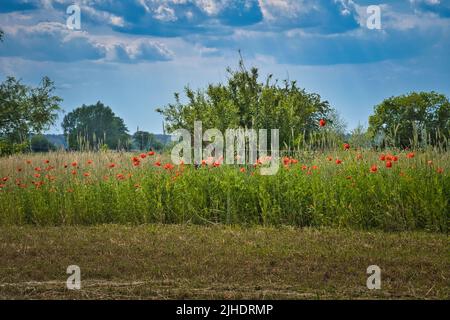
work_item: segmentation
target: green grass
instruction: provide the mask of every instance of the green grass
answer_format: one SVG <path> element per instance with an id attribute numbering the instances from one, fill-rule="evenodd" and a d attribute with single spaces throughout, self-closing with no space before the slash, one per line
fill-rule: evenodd
<path id="1" fill-rule="evenodd" d="M 171 170 L 163 169 L 168 159 L 157 155 L 140 160 L 139 166 L 133 166 L 132 154 L 112 153 L 60 153 L 18 156 L 0 159 L 0 176 L 9 179 L 0 187 L 0 225 L 38 225 L 42 226 L 91 225 L 107 223 L 129 223 L 137 225 L 145 223 L 216 224 L 227 224 L 275 226 L 286 225 L 305 227 L 343 227 L 364 230 L 383 230 L 387 231 L 420 230 L 448 233 L 450 188 L 449 154 L 430 151 L 415 152 L 414 158 L 407 158 L 407 152 L 390 151 L 398 157 L 391 168 L 386 168 L 384 161 L 379 160 L 380 154 L 373 151 L 360 151 L 350 150 L 325 153 L 302 153 L 296 156 L 298 163 L 282 166 L 275 176 L 263 176 L 252 165 L 245 167 L 246 172 L 241 172 L 239 166 L 204 166 L 197 170 L 190 166 L 177 166 Z M 374 164 L 378 167 L 376 173 L 370 170 Z M 336 159 L 342 160 L 342 164 L 336 164 Z M 111 163 L 116 164 L 114 168 L 107 167 Z M 154 165 L 159 159 L 161 167 Z M 76 160 L 76 168 L 70 165 Z M 39 166 L 41 171 L 34 171 Z"/>
<path id="2" fill-rule="evenodd" d="M 418 232 L 398 232 L 394 233 L 284 227 L 278 228 L 269 227 L 209 226 L 149 225 L 138 226 L 101 225 L 92 227 L 14 227 L 0 227 L 0 299 L 185 299 L 345 299 L 450 299 L 450 275 L 449 244 L 447 235 Z M 65 288 L 67 266 L 76 264 L 81 268 L 82 287 L 81 291 L 70 291 Z M 374 264 L 381 268 L 381 290 L 368 290 L 366 286 L 367 267 Z"/>

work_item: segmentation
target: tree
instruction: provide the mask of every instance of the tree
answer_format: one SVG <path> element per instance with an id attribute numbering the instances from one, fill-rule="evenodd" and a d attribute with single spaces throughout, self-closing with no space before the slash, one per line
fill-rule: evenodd
<path id="1" fill-rule="evenodd" d="M 144 131 L 140 131 L 138 130 L 137 132 L 133 134 L 132 139 L 136 147 L 140 150 L 146 150 L 150 149 L 155 150 L 161 150 L 163 147 L 162 143 L 156 139 L 154 135 L 148 132 Z"/>
<path id="2" fill-rule="evenodd" d="M 247 71 L 241 58 L 238 71 L 234 71 L 228 68 L 229 79 L 226 84 L 211 84 L 204 90 L 193 91 L 188 87 L 184 88 L 188 103 L 182 104 L 178 93 L 175 94 L 175 103 L 155 110 L 163 115 L 168 132 L 181 128 L 187 129 L 193 133 L 194 121 L 202 121 L 204 129 L 216 128 L 223 132 L 229 128 L 280 129 L 280 145 L 292 146 L 308 138 L 311 134 L 319 129 L 319 119 L 326 119 L 331 109 L 327 101 L 322 101 L 320 95 L 313 93 L 307 93 L 304 89 L 300 89 L 294 81 L 285 80 L 281 86 L 269 75 L 264 84 L 258 81 L 259 76 L 257 67 Z"/>
<path id="3" fill-rule="evenodd" d="M 39 133 L 50 128 L 55 122 L 58 117 L 58 113 L 61 109 L 59 105 L 62 100 L 61 98 L 53 94 L 55 88 L 53 83 L 48 77 L 44 77 L 38 87 L 34 88 L 25 85 L 13 77 L 8 77 L 4 82 L 0 84 L 0 137 L 3 141 L 4 145 L 21 145 L 26 146 L 31 133 Z M 14 146 L 11 150 L 15 150 Z"/>
<path id="4" fill-rule="evenodd" d="M 45 136 L 38 134 L 40 135 L 34 135 L 31 139 L 31 148 L 33 152 L 45 152 L 52 151 L 56 150 L 56 146 L 49 141 Z"/>
<path id="5" fill-rule="evenodd" d="M 375 111 L 373 115 L 369 117 L 369 132 L 372 138 L 380 135 L 384 137 L 384 143 L 398 147 L 415 147 L 421 145 L 428 144 L 435 145 L 443 141 L 448 140 L 450 129 L 450 104 L 448 99 L 445 95 L 434 92 L 413 92 L 407 95 L 403 95 L 386 99 L 374 108 Z"/>
<path id="6" fill-rule="evenodd" d="M 128 130 L 123 120 L 114 114 L 110 107 L 106 106 L 99 101 L 94 105 L 83 105 L 69 113 L 64 117 L 62 125 L 70 149 L 78 150 L 82 150 L 86 149 L 91 150 L 93 149 L 98 150 L 104 145 L 111 149 L 117 149 L 128 148 L 129 140 Z"/>

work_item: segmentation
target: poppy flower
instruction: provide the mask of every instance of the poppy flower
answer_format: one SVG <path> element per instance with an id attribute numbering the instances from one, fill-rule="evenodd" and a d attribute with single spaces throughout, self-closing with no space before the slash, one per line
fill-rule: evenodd
<path id="1" fill-rule="evenodd" d="M 308 167 L 305 165 L 303 165 L 302 168 L 302 170 L 306 170 Z"/>
<path id="2" fill-rule="evenodd" d="M 36 167 L 34 170 L 38 172 L 40 172 L 42 169 L 40 167 Z"/>
<path id="3" fill-rule="evenodd" d="M 288 157 L 284 157 L 283 160 L 284 165 L 286 165 L 290 164 L 290 158 Z"/>
<path id="4" fill-rule="evenodd" d="M 392 166 L 392 162 L 390 161 L 386 161 L 386 168 L 391 168 Z"/>
<path id="5" fill-rule="evenodd" d="M 89 177 L 90 175 L 91 174 L 87 172 L 82 175 L 85 177 Z"/>
<path id="6" fill-rule="evenodd" d="M 241 167 L 240 170 L 241 173 L 245 173 L 246 171 L 247 170 L 243 167 Z"/>
<path id="7" fill-rule="evenodd" d="M 439 168 L 435 171 L 437 171 L 437 173 L 442 174 L 444 170 L 443 168 Z"/>
<path id="8" fill-rule="evenodd" d="M 148 156 L 144 153 L 142 153 L 141 155 L 140 153 L 140 158 L 143 159 L 144 159 Z"/>
<path id="9" fill-rule="evenodd" d="M 35 174 L 34 175 L 35 178 L 39 178 L 42 176 L 38 173 L 37 173 Z"/>
<path id="10" fill-rule="evenodd" d="M 220 167 L 221 163 L 219 161 L 215 161 L 213 164 L 214 167 Z"/>
<path id="11" fill-rule="evenodd" d="M 122 174 L 117 174 L 116 177 L 118 180 L 124 180 L 125 178 L 126 177 Z"/>
<path id="12" fill-rule="evenodd" d="M 72 175 L 76 175 L 77 173 L 78 172 L 74 170 L 70 173 L 72 173 Z"/>
<path id="13" fill-rule="evenodd" d="M 71 166 L 72 164 L 72 167 L 77 167 L 78 166 L 77 162 L 72 162 Z"/>
<path id="14" fill-rule="evenodd" d="M 116 164 L 112 163 L 107 166 L 112 169 L 113 168 L 115 168 Z"/>
<path id="15" fill-rule="evenodd" d="M 87 163 L 89 165 L 91 165 L 93 162 L 93 160 L 88 160 Z"/>
<path id="16" fill-rule="evenodd" d="M 338 159 L 336 159 L 336 164 L 338 165 L 342 163 L 342 161 Z"/>
<path id="17" fill-rule="evenodd" d="M 201 164 L 202 162 L 202 166 L 205 166 L 207 164 L 206 161 L 207 160 L 202 160 Z"/>
<path id="18" fill-rule="evenodd" d="M 398 161 L 398 157 L 396 156 L 392 156 L 392 161 L 397 162 Z"/>
<path id="19" fill-rule="evenodd" d="M 49 164 L 51 162 L 49 160 L 45 160 L 44 162 L 45 164 Z"/>
<path id="20" fill-rule="evenodd" d="M 9 179 L 9 177 L 5 177 L 1 180 L 4 182 L 7 182 Z"/>
<path id="21" fill-rule="evenodd" d="M 131 162 L 136 162 L 141 160 L 137 157 L 135 156 L 134 157 L 133 156 L 131 160 L 133 161 Z"/>
<path id="22" fill-rule="evenodd" d="M 349 150 L 350 149 L 350 145 L 347 143 L 346 142 L 343 146 L 344 150 Z"/>
<path id="23" fill-rule="evenodd" d="M 135 161 L 134 163 L 133 161 L 133 166 L 137 167 L 138 166 L 140 165 L 140 161 Z"/>
<path id="24" fill-rule="evenodd" d="M 318 170 L 318 166 L 314 165 L 311 167 L 311 169 L 316 170 Z"/>
<path id="25" fill-rule="evenodd" d="M 386 157 L 383 153 L 381 156 L 380 154 L 379 160 L 381 161 L 385 161 L 386 159 Z"/>
<path id="26" fill-rule="evenodd" d="M 407 158 L 411 159 L 414 158 L 415 154 L 412 152 L 407 154 Z"/>
<path id="27" fill-rule="evenodd" d="M 384 158 L 388 161 L 392 161 L 392 156 L 390 155 L 388 155 Z"/>
<path id="28" fill-rule="evenodd" d="M 160 161 L 156 161 L 158 162 L 155 162 L 155 166 L 160 167 L 161 166 L 161 162 Z"/>
<path id="29" fill-rule="evenodd" d="M 370 169 L 371 172 L 377 172 L 378 169 L 376 165 L 372 165 Z"/>
<path id="30" fill-rule="evenodd" d="M 326 125 L 326 121 L 324 119 L 320 119 L 319 122 L 320 127 L 324 127 Z"/>
<path id="31" fill-rule="evenodd" d="M 297 164 L 298 162 L 298 160 L 296 159 L 292 159 L 290 160 L 291 164 Z"/>
<path id="32" fill-rule="evenodd" d="M 171 170 L 175 167 L 170 163 L 166 163 L 168 164 L 164 165 L 164 169 L 169 170 Z"/>

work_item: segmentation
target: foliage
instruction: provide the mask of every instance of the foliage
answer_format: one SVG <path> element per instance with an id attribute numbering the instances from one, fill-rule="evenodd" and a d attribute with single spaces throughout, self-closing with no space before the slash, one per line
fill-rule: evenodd
<path id="1" fill-rule="evenodd" d="M 369 119 L 369 133 L 373 139 L 379 134 L 383 135 L 385 144 L 398 147 L 419 147 L 425 145 L 447 144 L 450 131 L 450 103 L 448 99 L 445 95 L 434 92 L 414 92 L 407 95 L 403 95 L 386 99 L 380 104 L 375 107 L 375 113 Z"/>
<path id="2" fill-rule="evenodd" d="M 69 148 L 73 150 L 99 150 L 104 143 L 111 149 L 117 149 L 128 148 L 129 142 L 128 130 L 123 120 L 114 114 L 110 107 L 106 106 L 99 101 L 94 105 L 83 105 L 69 113 L 64 117 L 62 125 L 65 134 L 68 139 Z"/>
<path id="3" fill-rule="evenodd" d="M 15 150 L 21 150 L 24 145 L 28 143 L 30 134 L 34 132 L 39 133 L 50 128 L 49 127 L 55 124 L 58 114 L 61 109 L 59 104 L 63 99 L 53 94 L 55 88 L 53 83 L 48 77 L 44 77 L 38 87 L 34 88 L 25 85 L 13 77 L 8 77 L 4 82 L 0 84 L 0 135 L 5 145 L 9 143 L 9 147 L 2 148 L 2 155 L 3 154 L 8 154 L 3 151 L 7 149 L 11 152 Z"/>
<path id="4" fill-rule="evenodd" d="M 163 144 L 156 139 L 154 135 L 148 132 L 144 131 L 137 131 L 137 132 L 133 134 L 132 139 L 136 147 L 140 150 L 157 150 L 159 151 L 163 149 Z"/>
<path id="5" fill-rule="evenodd" d="M 48 140 L 45 136 L 41 135 L 34 135 L 31 139 L 31 148 L 33 152 L 45 152 L 54 151 L 56 150 L 56 146 Z"/>
<path id="6" fill-rule="evenodd" d="M 204 90 L 194 91 L 186 86 L 185 93 L 188 101 L 185 105 L 181 102 L 179 94 L 175 93 L 175 103 L 155 110 L 164 116 L 168 132 L 181 128 L 187 129 L 193 132 L 194 121 L 202 121 L 204 129 L 216 128 L 223 132 L 229 128 L 280 129 L 280 145 L 290 149 L 305 139 L 308 139 L 313 132 L 317 132 L 319 128 L 319 119 L 327 119 L 332 123 L 332 119 L 328 119 L 331 109 L 327 101 L 322 101 L 320 95 L 313 93 L 307 93 L 304 89 L 300 89 L 294 81 L 285 80 L 281 86 L 269 75 L 264 83 L 258 82 L 258 68 L 252 68 L 248 71 L 241 60 L 239 64 L 239 70 L 235 71 L 228 68 L 229 79 L 226 84 L 211 84 Z"/>

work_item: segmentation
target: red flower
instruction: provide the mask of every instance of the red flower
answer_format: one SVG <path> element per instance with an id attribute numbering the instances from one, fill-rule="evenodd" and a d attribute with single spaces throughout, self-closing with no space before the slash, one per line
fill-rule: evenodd
<path id="1" fill-rule="evenodd" d="M 148 156 L 146 154 L 142 153 L 141 155 L 140 153 L 140 158 L 144 159 Z"/>
<path id="2" fill-rule="evenodd" d="M 86 177 L 89 177 L 90 175 L 91 174 L 87 172 L 83 174 L 85 178 Z"/>
<path id="3" fill-rule="evenodd" d="M 155 166 L 160 167 L 161 166 L 161 162 L 160 161 L 156 161 L 158 162 L 155 162 Z"/>
<path id="4" fill-rule="evenodd" d="M 8 177 L 4 177 L 2 180 L 3 182 L 7 182 L 9 178 Z"/>
<path id="5" fill-rule="evenodd" d="M 111 168 L 111 169 L 116 167 L 116 164 L 112 163 L 111 164 L 110 163 L 108 167 Z"/>
<path id="6" fill-rule="evenodd" d="M 342 161 L 338 159 L 336 159 L 336 164 L 338 164 L 338 165 L 342 163 Z"/>
<path id="7" fill-rule="evenodd" d="M 284 157 L 283 160 L 284 165 L 286 165 L 290 164 L 291 161 L 289 157 Z"/>
<path id="8" fill-rule="evenodd" d="M 203 166 L 207 165 L 206 160 L 202 160 L 202 166 Z"/>
<path id="9" fill-rule="evenodd" d="M 437 171 L 437 173 L 442 174 L 444 170 L 443 168 L 438 168 Z"/>
<path id="10" fill-rule="evenodd" d="M 221 163 L 219 161 L 215 161 L 213 164 L 214 167 L 220 167 Z"/>
<path id="11" fill-rule="evenodd" d="M 392 161 L 397 162 L 398 161 L 398 157 L 396 156 L 392 156 Z"/>
<path id="12" fill-rule="evenodd" d="M 347 143 L 346 142 L 343 146 L 344 150 L 349 150 L 350 149 L 350 145 Z"/>
<path id="13" fill-rule="evenodd" d="M 132 158 L 132 162 L 137 162 L 141 160 L 137 157 L 135 156 L 133 157 Z"/>
<path id="14" fill-rule="evenodd" d="M 72 162 L 71 166 L 72 164 L 72 167 L 77 167 L 78 163 L 77 165 L 77 162 Z"/>
<path id="15" fill-rule="evenodd" d="M 41 175 L 37 173 L 35 174 L 34 175 L 35 178 L 40 178 Z"/>
<path id="16" fill-rule="evenodd" d="M 76 175 L 77 173 L 78 172 L 74 170 L 70 173 L 72 173 L 72 175 Z"/>
<path id="17" fill-rule="evenodd" d="M 139 160 L 134 162 L 133 161 L 133 166 L 137 167 L 138 166 L 140 165 L 140 161 Z"/>
<path id="18" fill-rule="evenodd" d="M 324 127 L 326 125 L 326 121 L 324 119 L 320 119 L 319 122 L 320 127 Z"/>
<path id="19" fill-rule="evenodd" d="M 91 165 L 93 162 L 93 160 L 89 160 L 88 159 L 87 164 Z"/>
<path id="20" fill-rule="evenodd" d="M 373 172 L 377 172 L 378 169 L 376 165 L 372 165 L 370 171 Z"/>
<path id="21" fill-rule="evenodd" d="M 408 153 L 407 155 L 407 159 L 408 157 L 409 159 L 414 158 L 415 154 L 411 152 L 412 153 Z"/>
<path id="22" fill-rule="evenodd" d="M 388 161 L 392 161 L 392 156 L 390 155 L 388 155 L 384 158 Z"/>
<path id="23" fill-rule="evenodd" d="M 40 167 L 36 167 L 34 170 L 38 172 L 40 172 L 42 169 Z"/>
<path id="24" fill-rule="evenodd" d="M 151 156 L 155 155 L 155 152 L 153 151 L 151 151 L 147 153 L 149 154 L 147 155 Z"/>
<path id="25" fill-rule="evenodd" d="M 45 164 L 49 164 L 51 162 L 49 160 L 45 160 L 44 162 Z"/>
<path id="26" fill-rule="evenodd" d="M 117 174 L 116 176 L 118 180 L 124 180 L 125 178 L 126 177 L 122 174 Z"/>
<path id="27" fill-rule="evenodd" d="M 164 167 L 164 169 L 168 170 L 172 170 L 174 167 L 171 163 L 167 163 Z"/>
<path id="28" fill-rule="evenodd" d="M 386 168 L 391 168 L 392 166 L 392 162 L 390 161 L 386 161 Z"/>
<path id="29" fill-rule="evenodd" d="M 382 161 L 385 161 L 386 159 L 385 155 L 383 154 L 381 154 L 379 159 Z"/>

